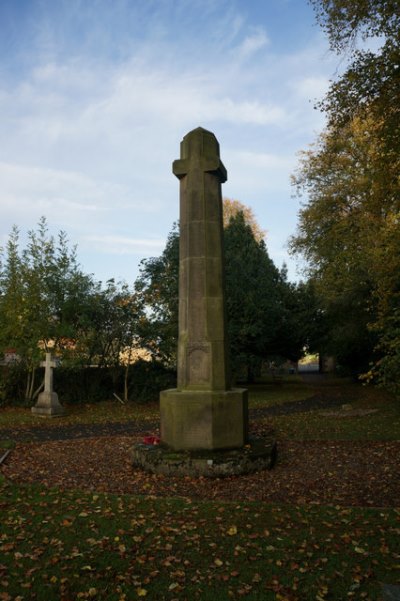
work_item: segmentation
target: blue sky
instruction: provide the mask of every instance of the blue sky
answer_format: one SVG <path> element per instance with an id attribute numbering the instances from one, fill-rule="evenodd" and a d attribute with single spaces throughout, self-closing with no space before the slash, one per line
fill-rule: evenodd
<path id="1" fill-rule="evenodd" d="M 266 235 L 269 254 L 279 268 L 286 260 L 291 280 L 297 278 L 296 265 L 286 251 L 287 238 L 295 231 L 299 204 L 289 183 L 298 160 L 297 153 L 312 143 L 324 124 L 323 116 L 313 108 L 315 100 L 322 97 L 340 62 L 328 50 L 328 45 L 306 0 L 63 0 L 1 0 L 0 5 L 0 205 L 1 211 L 0 244 L 4 244 L 14 223 L 24 232 L 35 227 L 40 217 L 45 214 L 52 232 L 65 229 L 72 244 L 78 244 L 78 257 L 84 271 L 103 281 L 113 277 L 133 283 L 141 258 L 160 255 L 173 222 L 178 219 L 179 181 L 172 175 L 171 164 L 178 157 L 181 138 L 198 125 L 213 131 L 220 143 L 222 160 L 228 171 L 228 181 L 223 186 L 223 196 L 239 200 L 252 208 Z"/>

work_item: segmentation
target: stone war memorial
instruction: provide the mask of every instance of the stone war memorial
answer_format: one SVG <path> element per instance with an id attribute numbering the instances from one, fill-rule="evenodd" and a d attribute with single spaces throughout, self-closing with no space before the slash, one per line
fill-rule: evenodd
<path id="1" fill-rule="evenodd" d="M 173 171 L 180 181 L 179 337 L 178 346 L 178 385 L 176 390 L 162 391 L 160 401 L 161 425 L 161 439 L 175 450 L 222 449 L 243 446 L 247 441 L 247 391 L 242 389 L 231 389 L 228 361 L 224 288 L 224 270 L 221 184 L 227 180 L 227 172 L 219 156 L 219 145 L 214 135 L 199 127 L 187 135 L 181 144 L 181 158 L 174 162 Z"/>
<path id="2" fill-rule="evenodd" d="M 44 387 L 44 391 L 39 394 L 37 404 L 31 408 L 32 413 L 39 416 L 56 417 L 63 416 L 65 413 L 64 407 L 60 404 L 57 393 L 53 389 L 53 370 L 56 366 L 56 362 L 52 360 L 52 354 L 47 352 L 46 355 L 45 361 L 41 363 L 41 366 L 45 368 Z"/>
<path id="3" fill-rule="evenodd" d="M 186 134 L 181 144 L 181 157 L 173 162 L 173 173 L 180 181 L 180 247 L 179 270 L 179 322 L 177 388 L 162 391 L 160 395 L 160 420 L 161 444 L 157 447 L 137 444 L 133 451 L 133 463 L 156 472 L 219 475 L 241 473 L 271 466 L 276 452 L 276 444 L 270 440 L 249 441 L 247 390 L 231 386 L 226 322 L 222 204 L 221 184 L 227 180 L 227 172 L 220 158 L 219 144 L 214 134 L 200 127 Z"/>

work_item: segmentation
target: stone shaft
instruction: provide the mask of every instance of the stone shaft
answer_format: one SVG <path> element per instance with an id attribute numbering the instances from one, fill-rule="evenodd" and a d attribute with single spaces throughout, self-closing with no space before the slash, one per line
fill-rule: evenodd
<path id="1" fill-rule="evenodd" d="M 229 371 L 227 363 L 225 306 L 224 291 L 223 256 L 223 230 L 221 185 L 228 177 L 219 155 L 219 144 L 213 134 L 199 127 L 186 135 L 181 144 L 181 158 L 173 163 L 173 172 L 180 180 L 180 261 L 179 284 L 179 333 L 178 356 L 178 390 L 227 390 L 229 386 Z"/>
<path id="2" fill-rule="evenodd" d="M 53 369 L 58 365 L 52 359 L 51 353 L 46 353 L 46 357 L 45 361 L 41 363 L 41 366 L 45 368 L 44 392 L 50 393 L 53 392 Z"/>

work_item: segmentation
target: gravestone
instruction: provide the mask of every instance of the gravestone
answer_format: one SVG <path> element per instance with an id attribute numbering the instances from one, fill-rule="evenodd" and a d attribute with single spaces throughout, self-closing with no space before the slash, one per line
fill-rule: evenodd
<path id="1" fill-rule="evenodd" d="M 31 408 L 32 413 L 41 416 L 61 416 L 65 414 L 65 410 L 59 402 L 57 393 L 54 392 L 53 387 L 53 370 L 56 366 L 56 362 L 52 360 L 52 356 L 51 353 L 46 353 L 46 357 L 45 361 L 41 363 L 41 366 L 45 368 L 44 391 L 39 394 L 37 404 Z"/>
<path id="2" fill-rule="evenodd" d="M 178 375 L 177 388 L 160 392 L 161 441 L 174 450 L 231 449 L 242 447 L 247 442 L 248 426 L 247 390 L 231 388 L 227 345 L 224 276 L 223 229 L 221 184 L 227 180 L 227 172 L 220 158 L 219 145 L 214 134 L 202 128 L 197 128 L 186 135 L 181 144 L 181 158 L 173 162 L 173 172 L 180 181 L 180 234 Z"/>

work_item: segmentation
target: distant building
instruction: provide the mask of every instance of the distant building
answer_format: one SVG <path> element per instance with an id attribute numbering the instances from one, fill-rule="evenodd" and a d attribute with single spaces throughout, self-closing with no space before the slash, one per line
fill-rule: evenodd
<path id="1" fill-rule="evenodd" d="M 314 354 L 312 355 L 307 355 L 298 361 L 298 373 L 308 373 L 310 372 L 315 373 L 319 373 L 319 354 Z"/>
<path id="2" fill-rule="evenodd" d="M 119 353 L 119 357 L 121 365 L 131 365 L 135 363 L 140 360 L 149 362 L 152 361 L 153 357 L 152 353 L 146 348 L 127 347 Z"/>
<path id="3" fill-rule="evenodd" d="M 336 369 L 336 359 L 332 356 L 320 354 L 314 354 L 312 355 L 307 355 L 303 358 L 299 360 L 298 365 L 298 373 L 321 373 L 325 374 L 334 373 Z"/>

